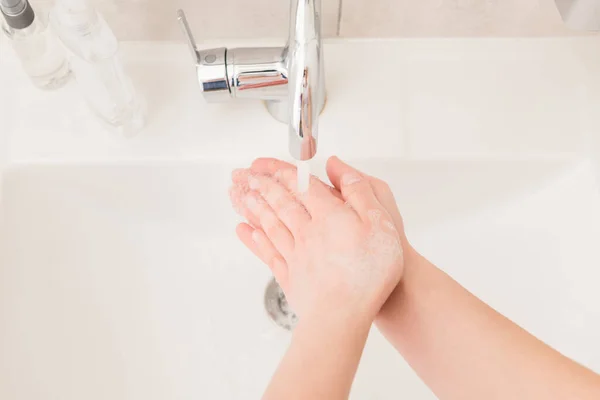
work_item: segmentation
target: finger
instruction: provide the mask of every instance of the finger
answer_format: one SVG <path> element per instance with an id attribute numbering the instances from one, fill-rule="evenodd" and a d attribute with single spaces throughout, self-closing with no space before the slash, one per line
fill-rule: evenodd
<path id="1" fill-rule="evenodd" d="M 230 200 L 235 212 L 239 215 L 246 219 L 254 228 L 261 228 L 260 222 L 258 218 L 252 213 L 248 209 L 245 202 L 245 198 L 249 191 L 249 188 L 244 189 L 243 187 L 237 185 L 233 185 L 229 190 L 229 194 Z"/>
<path id="2" fill-rule="evenodd" d="M 368 215 L 370 210 L 379 209 L 383 208 L 374 193 L 368 177 L 352 167 L 344 163 L 336 157 L 331 157 L 327 163 L 327 172 L 329 177 L 333 184 L 341 193 L 346 202 L 360 215 L 363 220 L 368 220 Z"/>
<path id="3" fill-rule="evenodd" d="M 332 188 L 324 183 L 316 177 L 311 175 L 308 190 L 302 193 L 298 192 L 297 187 L 297 174 L 296 169 L 291 169 L 287 168 L 277 170 L 273 176 L 279 182 L 294 194 L 300 201 L 308 211 L 311 216 L 322 214 L 333 208 L 343 205 L 343 199 L 336 195 Z"/>
<path id="4" fill-rule="evenodd" d="M 311 216 L 301 202 L 280 183 L 271 177 L 266 175 L 251 175 L 248 179 L 250 189 L 258 191 L 279 218 L 292 234 L 295 238 L 311 220 Z"/>
<path id="5" fill-rule="evenodd" d="M 252 175 L 255 175 L 248 169 L 237 169 L 232 172 L 232 180 L 236 189 L 230 190 L 230 196 L 236 212 L 246 218 L 255 228 L 262 228 L 260 221 L 255 214 L 249 211 L 244 200 L 246 196 L 251 190 L 249 186 L 249 180 Z"/>
<path id="6" fill-rule="evenodd" d="M 391 190 L 385 181 L 369 175 L 355 169 L 355 171 L 363 177 L 368 179 L 374 193 L 378 200 L 385 209 L 397 209 L 397 204 L 395 198 Z M 327 163 L 326 170 L 328 177 L 337 191 L 340 186 L 340 179 L 345 170 L 346 164 L 342 162 L 336 157 L 331 157 Z"/>
<path id="7" fill-rule="evenodd" d="M 336 156 L 332 156 L 327 160 L 326 165 L 326 172 L 330 181 L 335 188 L 339 191 L 341 187 L 341 179 L 342 175 L 348 171 L 348 168 L 352 168 L 355 172 L 362 176 L 365 176 L 365 174 L 349 166 L 343 162 Z"/>
<path id="8" fill-rule="evenodd" d="M 404 231 L 403 219 L 400 213 L 397 202 L 393 193 L 389 186 L 385 181 L 361 172 L 361 175 L 368 179 L 374 193 L 378 201 L 388 213 L 392 220 L 395 230 L 400 233 L 402 237 L 406 238 Z M 327 164 L 327 173 L 330 179 L 334 184 L 339 186 L 340 170 L 341 165 L 334 160 L 330 159 Z"/>
<path id="9" fill-rule="evenodd" d="M 258 158 L 252 163 L 251 172 L 258 174 L 270 175 L 274 176 L 279 170 L 293 170 L 295 176 L 297 168 L 293 164 L 273 158 Z M 331 186 L 319 180 L 319 185 L 325 186 L 334 196 L 343 201 L 341 194 Z M 289 188 L 293 183 L 293 193 L 296 193 L 297 189 L 297 180 L 290 183 L 286 183 L 285 186 Z M 319 179 L 313 176 L 312 180 L 317 180 Z M 293 177 L 297 179 L 297 176 Z"/>
<path id="10" fill-rule="evenodd" d="M 251 190 L 245 197 L 245 202 L 247 209 L 259 219 L 262 230 L 270 240 L 278 251 L 285 259 L 290 255 L 294 248 L 294 240 L 293 236 L 289 230 L 277 216 L 274 211 L 259 193 Z"/>
<path id="11" fill-rule="evenodd" d="M 233 183 L 246 191 L 246 192 L 249 191 L 248 180 L 249 175 L 250 176 L 251 172 L 249 169 L 239 168 L 241 169 L 236 169 L 232 171 L 231 178 Z"/>
<path id="12" fill-rule="evenodd" d="M 279 282 L 287 277 L 287 265 L 280 253 L 276 250 L 274 246 L 261 230 L 252 228 L 251 226 L 245 223 L 240 223 L 236 229 L 236 234 L 245 246 L 250 250 L 264 263 L 269 267 L 278 281 Z"/>
<path id="13" fill-rule="evenodd" d="M 236 233 L 241 242 L 256 256 L 263 262 L 268 265 L 269 259 L 261 251 L 257 245 L 252 238 L 252 234 L 256 229 L 246 223 L 239 223 L 236 228 Z"/>
<path id="14" fill-rule="evenodd" d="M 257 158 L 252 164 L 250 169 L 254 172 L 259 173 L 273 175 L 277 170 L 282 169 L 294 169 L 296 168 L 293 164 L 280 160 L 272 158 Z"/>
<path id="15" fill-rule="evenodd" d="M 302 195 L 306 193 L 298 193 L 298 183 L 297 168 L 293 166 L 290 168 L 281 168 L 274 170 L 271 174 L 274 178 L 296 195 Z M 314 189 L 316 194 L 324 193 L 329 191 L 341 201 L 342 197 L 336 193 L 335 188 L 327 184 L 312 174 L 310 176 L 310 181 L 309 190 Z"/>
<path id="16" fill-rule="evenodd" d="M 390 188 L 387 183 L 375 177 L 371 176 L 359 171 L 356 172 L 368 179 L 376 198 L 379 202 L 388 212 L 394 221 L 394 223 L 398 225 L 398 229 L 401 229 L 402 225 L 402 218 L 398 209 L 397 202 Z M 340 186 L 340 179 L 345 167 L 345 163 L 341 162 L 337 157 L 328 160 L 326 169 L 328 176 L 334 187 L 339 188 Z"/>
<path id="17" fill-rule="evenodd" d="M 380 204 L 387 210 L 399 231 L 403 231 L 403 224 L 399 209 L 398 208 L 397 202 L 392 192 L 387 183 L 375 177 L 369 176 L 368 178 L 374 193 Z"/>

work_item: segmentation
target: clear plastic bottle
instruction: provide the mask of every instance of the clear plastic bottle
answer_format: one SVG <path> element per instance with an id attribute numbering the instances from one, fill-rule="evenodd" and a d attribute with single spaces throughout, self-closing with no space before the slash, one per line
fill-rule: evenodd
<path id="1" fill-rule="evenodd" d="M 48 28 L 45 18 L 34 12 L 27 0 L 0 0 L 0 10 L 2 14 L 2 29 L 10 40 L 13 48 L 19 58 L 24 69 L 35 85 L 43 89 L 56 89 L 63 86 L 69 80 L 71 73 L 63 49 L 58 40 Z"/>
<path id="2" fill-rule="evenodd" d="M 143 99 L 136 92 L 134 86 L 124 70 L 118 54 L 119 47 L 118 42 L 112 31 L 102 16 L 85 0 L 58 0 L 50 15 L 50 19 L 52 26 L 67 49 L 67 56 L 76 79 L 91 109 L 105 122 L 113 129 L 127 136 L 132 136 L 143 127 L 145 118 L 145 108 Z"/>

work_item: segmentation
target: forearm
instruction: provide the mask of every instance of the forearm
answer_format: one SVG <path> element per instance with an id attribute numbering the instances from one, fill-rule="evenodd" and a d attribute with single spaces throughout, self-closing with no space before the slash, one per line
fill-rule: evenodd
<path id="1" fill-rule="evenodd" d="M 356 322 L 342 322 L 329 319 L 313 318 L 307 318 L 301 321 L 294 331 L 291 344 L 285 356 L 279 366 L 262 400 L 278 400 L 282 399 L 297 400 L 315 400 L 324 399 L 328 400 L 347 399 L 349 395 L 350 390 L 368 334 L 372 319 Z"/>
<path id="2" fill-rule="evenodd" d="M 457 399 L 465 400 L 494 399 L 569 399 L 590 400 L 600 398 L 600 377 L 558 353 L 480 301 L 439 269 L 428 262 L 411 249 L 407 255 L 409 267 L 402 281 L 382 309 L 376 320 L 378 327 L 440 399 L 444 400 Z"/>

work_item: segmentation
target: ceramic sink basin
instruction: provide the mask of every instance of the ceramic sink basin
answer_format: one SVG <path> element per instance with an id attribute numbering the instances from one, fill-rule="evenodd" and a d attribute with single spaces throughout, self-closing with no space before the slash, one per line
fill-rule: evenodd
<path id="1" fill-rule="evenodd" d="M 0 46 L 0 400 L 258 400 L 290 340 L 290 334 L 269 320 L 262 301 L 271 273 L 238 242 L 233 229 L 238 220 L 231 209 L 227 193 L 231 170 L 260 155 L 287 156 L 287 127 L 272 119 L 260 102 L 203 103 L 186 45 L 182 43 L 121 43 L 123 58 L 133 82 L 148 103 L 148 124 L 139 137 L 126 141 L 107 132 L 85 106 L 74 84 L 52 93 L 34 90 L 8 46 Z M 477 296 L 563 353 L 600 373 L 600 250 L 600 186 L 598 158 L 600 154 L 600 57 L 599 37 L 354 40 L 334 39 L 325 42 L 327 105 L 319 120 L 319 158 L 335 154 L 390 183 L 403 214 L 408 236 L 415 247 Z M 435 397 L 374 328 L 368 341 L 352 391 L 352 400 L 431 400 Z M 270 42 L 217 40 L 202 47 L 280 46 Z M 313 167 L 322 177 L 323 158 Z"/>
<path id="2" fill-rule="evenodd" d="M 45 164 L 14 166 L 5 171 L 0 219 L 0 398 L 15 400 L 48 399 L 74 400 L 117 399 L 258 399 L 289 342 L 290 333 L 270 322 L 263 307 L 263 293 L 271 274 L 237 241 L 233 229 L 238 218 L 231 212 L 227 195 L 230 170 L 240 164 L 191 162 L 139 163 Z M 587 161 L 420 161 L 373 159 L 355 161 L 358 167 L 389 180 L 404 215 L 409 236 L 417 248 L 482 299 L 548 343 L 595 370 L 600 372 L 600 291 L 596 290 L 600 277 L 600 191 L 593 164 Z M 435 399 L 408 366 L 374 329 L 371 335 L 353 388 L 353 399 Z"/>

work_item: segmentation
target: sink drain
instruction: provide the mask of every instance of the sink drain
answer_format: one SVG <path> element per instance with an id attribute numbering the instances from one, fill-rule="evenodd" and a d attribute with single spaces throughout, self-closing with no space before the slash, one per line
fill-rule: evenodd
<path id="1" fill-rule="evenodd" d="M 266 311 L 270 318 L 279 326 L 287 330 L 292 330 L 298 321 L 296 314 L 291 309 L 283 291 L 274 278 L 272 278 L 266 288 L 264 300 Z"/>

